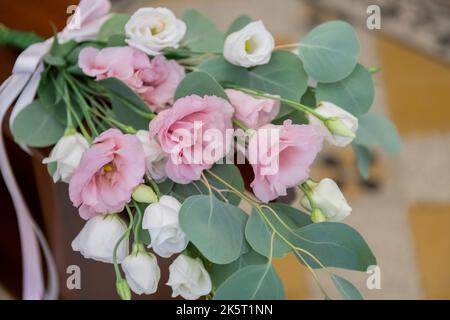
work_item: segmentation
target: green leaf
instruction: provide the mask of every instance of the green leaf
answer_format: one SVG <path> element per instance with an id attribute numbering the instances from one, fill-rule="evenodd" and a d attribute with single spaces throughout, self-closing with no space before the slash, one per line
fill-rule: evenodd
<path id="1" fill-rule="evenodd" d="M 301 60 L 293 53 L 285 51 L 277 51 L 272 53 L 271 60 L 267 64 L 253 68 L 249 72 L 249 88 L 261 90 L 271 94 L 275 94 L 294 101 L 299 101 L 303 94 L 306 92 L 308 79 L 307 75 L 304 70 Z"/>
<path id="2" fill-rule="evenodd" d="M 104 22 L 99 31 L 97 35 L 97 41 L 108 41 L 111 36 L 116 35 L 124 35 L 125 31 L 124 29 L 125 25 L 129 19 L 129 15 L 120 13 L 113 13 L 109 19 Z"/>
<path id="3" fill-rule="evenodd" d="M 369 175 L 369 170 L 371 162 L 373 157 L 370 151 L 367 147 L 353 143 L 352 145 L 353 147 L 354 153 L 355 153 L 358 165 L 358 170 L 360 174 L 364 179 L 368 179 Z"/>
<path id="4" fill-rule="evenodd" d="M 27 48 L 31 45 L 35 43 L 43 42 L 45 40 L 33 32 L 22 31 L 10 29 L 0 23 L 0 45 L 10 46 L 17 48 L 21 50 L 25 50 Z"/>
<path id="5" fill-rule="evenodd" d="M 356 32 L 350 24 L 342 21 L 330 21 L 322 24 L 313 29 L 304 39 L 299 45 L 299 52 L 304 64 L 307 74 L 319 82 L 337 82 L 347 77 L 354 69 L 358 60 L 360 48 Z"/>
<path id="6" fill-rule="evenodd" d="M 274 203 L 269 205 L 276 213 L 276 217 L 271 210 L 264 208 L 262 209 L 265 219 L 260 215 L 262 214 L 255 209 L 253 209 L 245 229 L 245 236 L 250 245 L 255 251 L 264 256 L 270 257 L 270 250 L 273 231 L 269 224 L 266 222 L 266 218 L 277 231 L 281 236 L 288 240 L 295 235 L 295 230 L 311 223 L 309 216 L 302 212 L 288 205 L 280 203 Z M 276 233 L 273 240 L 273 250 L 272 254 L 274 258 L 281 258 L 293 249 Z"/>
<path id="7" fill-rule="evenodd" d="M 185 37 L 182 42 L 182 46 L 188 46 L 192 51 L 203 52 L 210 52 L 221 53 L 223 49 L 224 39 L 224 34 L 218 30 L 216 25 L 212 21 L 195 10 L 191 9 L 183 13 L 182 19 L 186 24 L 187 28 Z"/>
<path id="8" fill-rule="evenodd" d="M 222 98 L 228 100 L 226 93 L 216 80 L 206 73 L 204 72 L 192 72 L 185 76 L 178 86 L 175 93 L 175 100 L 186 96 L 195 94 L 200 96 L 209 95 L 214 95 Z"/>
<path id="9" fill-rule="evenodd" d="M 213 58 L 199 65 L 198 68 L 211 76 L 220 82 L 231 82 L 248 88 L 261 90 L 273 94 L 279 95 L 287 99 L 298 101 L 306 91 L 308 78 L 303 68 L 302 62 L 295 54 L 285 51 L 278 51 L 273 53 L 270 62 L 264 65 L 255 67 L 250 70 L 230 64 L 222 57 Z"/>
<path id="10" fill-rule="evenodd" d="M 216 175 L 220 177 L 226 177 L 226 181 L 236 189 L 240 191 L 244 191 L 244 183 L 239 170 L 234 164 L 217 164 L 210 170 Z M 195 181 L 189 184 L 174 184 L 171 193 L 181 201 L 193 195 L 208 194 L 209 192 L 206 186 L 200 181 Z M 221 196 L 217 191 L 213 190 L 214 195 L 220 200 L 224 200 L 223 197 L 227 199 L 228 203 L 237 206 L 239 205 L 241 198 L 232 192 L 223 191 Z M 205 174 L 210 184 L 217 189 L 221 190 L 229 188 L 217 180 L 206 171 Z"/>
<path id="11" fill-rule="evenodd" d="M 140 241 L 142 241 L 145 245 L 149 245 L 151 242 L 151 240 L 149 232 L 147 229 L 143 229 L 142 226 L 142 219 L 139 224 L 138 230 L 139 234 Z M 143 215 L 148 204 L 139 204 L 139 207 Z M 137 223 L 138 225 L 137 213 L 134 217 L 133 224 L 133 230 L 135 230 Z"/>
<path id="12" fill-rule="evenodd" d="M 372 252 L 363 238 L 356 230 L 349 226 L 341 223 L 333 222 L 322 222 L 313 224 L 300 228 L 294 232 L 298 235 L 291 239 L 297 247 L 307 251 L 317 259 L 326 267 L 335 267 L 353 270 L 366 271 L 369 266 L 377 264 L 376 259 Z M 314 268 L 322 268 L 310 255 L 305 253 L 300 253 L 310 266 Z"/>
<path id="13" fill-rule="evenodd" d="M 116 78 L 109 78 L 98 81 L 99 83 L 108 90 L 113 112 L 119 121 L 136 129 L 143 129 L 148 130 L 149 118 L 142 116 L 139 112 L 148 114 L 151 113 L 149 107 L 139 96 L 120 80 Z"/>
<path id="14" fill-rule="evenodd" d="M 226 33 L 226 35 L 228 35 L 232 33 L 240 30 L 250 23 L 252 22 L 252 18 L 247 15 L 241 15 L 234 20 L 228 29 Z"/>
<path id="15" fill-rule="evenodd" d="M 164 181 L 157 184 L 159 189 L 161 193 L 165 195 L 170 193 L 172 190 L 174 186 L 174 182 L 168 178 L 164 180 Z"/>
<path id="16" fill-rule="evenodd" d="M 387 152 L 392 154 L 397 153 L 401 150 L 401 140 L 397 130 L 393 123 L 383 115 L 378 113 L 369 113 L 360 117 L 359 124 L 354 143 L 368 147 L 380 146 Z"/>
<path id="17" fill-rule="evenodd" d="M 198 69 L 202 71 L 207 73 L 217 81 L 221 83 L 224 82 L 230 82 L 244 86 L 249 86 L 249 74 L 247 69 L 242 67 L 236 66 L 226 61 L 224 57 L 220 56 L 209 59 L 197 66 Z"/>
<path id="18" fill-rule="evenodd" d="M 220 201 L 213 195 L 198 195 L 192 196 L 185 200 L 180 211 L 179 219 L 181 228 L 186 234 L 189 239 L 209 261 L 218 264 L 227 264 L 237 259 L 240 255 L 242 250 L 245 221 L 246 214 L 239 208 Z"/>
<path id="19" fill-rule="evenodd" d="M 125 46 L 127 45 L 125 40 L 126 38 L 126 36 L 121 34 L 114 34 L 109 37 L 106 44 L 106 47 L 110 47 Z"/>
<path id="20" fill-rule="evenodd" d="M 344 79 L 335 83 L 318 83 L 316 91 L 318 101 L 328 101 L 333 103 L 346 110 L 356 116 L 360 116 L 368 112 L 374 100 L 374 87 L 372 78 L 370 74 L 364 66 L 358 64 L 352 73 Z"/>
<path id="21" fill-rule="evenodd" d="M 273 268 L 269 263 L 265 265 L 253 265 L 242 268 L 227 279 L 222 284 L 218 289 L 214 297 L 214 300 L 280 300 L 285 299 L 284 289 L 281 281 Z"/>
<path id="22" fill-rule="evenodd" d="M 63 57 L 59 56 L 56 56 L 48 54 L 43 59 L 46 64 L 49 65 L 57 67 L 65 66 L 66 64 L 66 62 Z"/>
<path id="23" fill-rule="evenodd" d="M 51 162 L 47 164 L 47 170 L 50 176 L 53 177 L 53 176 L 57 169 L 57 162 Z"/>
<path id="24" fill-rule="evenodd" d="M 250 251 L 242 255 L 236 260 L 231 263 L 227 264 L 214 264 L 209 272 L 213 283 L 216 287 L 220 286 L 223 282 L 233 274 L 239 270 L 247 266 L 252 265 L 256 265 L 267 264 L 268 260 L 267 258 L 250 249 Z"/>
<path id="25" fill-rule="evenodd" d="M 12 126 L 12 133 L 16 142 L 22 144 L 33 147 L 43 147 L 55 144 L 64 134 L 65 127 L 54 118 L 50 113 L 46 111 L 39 100 L 35 100 L 18 114 Z"/>
<path id="26" fill-rule="evenodd" d="M 79 67 L 78 66 L 78 57 L 81 50 L 87 47 L 91 47 L 99 49 L 103 48 L 102 47 L 98 42 L 88 41 L 80 44 L 69 53 L 67 55 L 65 59 L 68 65 L 75 66 Z"/>
<path id="27" fill-rule="evenodd" d="M 363 298 L 361 294 L 355 286 L 347 280 L 337 275 L 333 274 L 331 274 L 331 276 L 332 280 L 344 299 L 349 300 L 363 300 Z"/>

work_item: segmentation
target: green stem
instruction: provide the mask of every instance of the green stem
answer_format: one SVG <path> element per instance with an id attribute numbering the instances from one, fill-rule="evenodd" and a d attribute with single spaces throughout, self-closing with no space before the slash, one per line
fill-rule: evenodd
<path id="1" fill-rule="evenodd" d="M 133 200 L 134 207 L 136 208 L 137 216 L 137 221 L 134 228 L 134 243 L 137 245 L 141 244 L 140 237 L 140 229 L 143 217 L 143 215 L 138 203 L 137 202 Z"/>
<path id="2" fill-rule="evenodd" d="M 129 236 L 130 233 L 133 226 L 133 216 L 130 209 L 128 205 L 127 204 L 126 209 L 130 219 L 128 227 L 124 234 L 120 237 L 118 241 L 115 245 L 113 251 L 113 258 L 114 268 L 117 281 L 118 280 L 122 279 L 122 278 L 118 264 L 117 259 L 117 251 L 119 246 L 124 239 Z"/>

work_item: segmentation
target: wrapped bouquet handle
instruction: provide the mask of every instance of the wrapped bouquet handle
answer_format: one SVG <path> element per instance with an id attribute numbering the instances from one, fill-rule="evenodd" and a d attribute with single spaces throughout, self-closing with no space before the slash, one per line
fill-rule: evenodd
<path id="1" fill-rule="evenodd" d="M 22 252 L 23 276 L 23 299 L 57 299 L 59 290 L 56 266 L 50 248 L 42 231 L 34 220 L 19 188 L 10 164 L 4 142 L 3 131 L 0 135 L 0 168 L 6 185 L 10 193 L 16 212 L 19 228 Z M 9 123 L 11 127 L 17 114 L 33 101 L 38 87 L 43 69 L 42 60 L 49 50 L 53 40 L 49 39 L 44 42 L 31 45 L 19 55 L 14 66 L 12 75 L 0 86 L 0 123 L 2 123 L 10 106 L 16 101 L 11 113 Z M 90 1 L 82 0 L 75 13 L 77 25 L 72 24 L 59 33 L 58 37 L 63 41 L 74 39 L 80 41 L 95 37 L 99 29 L 106 19 L 111 6 L 109 0 L 102 0 Z M 39 246 L 42 248 L 47 265 L 48 281 L 48 287 L 45 289 Z"/>

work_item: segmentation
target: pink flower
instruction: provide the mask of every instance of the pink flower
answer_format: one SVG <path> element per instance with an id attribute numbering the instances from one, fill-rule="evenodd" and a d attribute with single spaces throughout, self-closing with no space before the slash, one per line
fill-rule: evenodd
<path id="1" fill-rule="evenodd" d="M 168 60 L 162 55 L 156 57 L 152 60 L 144 53 L 131 47 L 117 47 L 105 48 L 100 50 L 92 47 L 88 47 L 81 50 L 79 57 L 79 65 L 85 74 L 94 77 L 98 80 L 110 77 L 117 78 L 126 84 L 133 90 L 140 95 L 153 111 L 159 111 L 168 107 L 172 104 L 175 91 L 179 83 L 185 75 L 184 69 L 174 60 Z"/>
<path id="2" fill-rule="evenodd" d="M 324 137 L 323 131 L 319 127 L 308 125 L 293 125 L 290 120 L 286 120 L 282 126 L 269 124 L 260 128 L 255 135 L 250 138 L 248 149 L 248 156 L 249 160 L 252 165 L 255 177 L 251 185 L 255 194 L 261 201 L 268 202 L 282 196 L 287 194 L 287 189 L 295 186 L 303 182 L 309 175 L 309 168 L 319 151 L 321 150 Z"/>
<path id="3" fill-rule="evenodd" d="M 276 100 L 263 98 L 256 98 L 241 91 L 230 89 L 226 89 L 226 93 L 231 103 L 235 110 L 235 117 L 248 127 L 251 128 L 256 129 L 271 122 L 277 115 L 280 109 L 280 102 Z"/>
<path id="4" fill-rule="evenodd" d="M 151 138 L 158 136 L 162 150 L 170 155 L 166 165 L 167 176 L 176 183 L 186 184 L 199 179 L 203 170 L 211 168 L 213 164 L 225 156 L 228 150 L 228 142 L 226 138 L 226 129 L 232 129 L 232 123 L 233 107 L 225 100 L 215 96 L 204 96 L 192 95 L 177 100 L 172 108 L 162 111 L 150 124 L 149 130 Z"/>
<path id="5" fill-rule="evenodd" d="M 70 182 L 69 189 L 70 198 L 74 206 L 79 208 L 80 216 L 86 220 L 100 213 L 104 214 L 109 213 L 121 212 L 126 204 L 130 199 L 133 189 L 142 182 L 145 171 L 145 164 L 143 147 L 137 137 L 133 135 L 123 134 L 117 129 L 109 129 L 96 138 L 93 144 L 82 156 L 81 161 Z"/>
<path id="6" fill-rule="evenodd" d="M 162 54 L 152 58 L 150 70 L 145 70 L 140 74 L 141 78 L 147 86 L 151 88 L 143 95 L 143 99 L 152 106 L 154 106 L 153 111 L 158 112 L 168 107 L 172 104 L 177 86 L 185 76 L 185 70 L 175 61 L 166 59 Z"/>

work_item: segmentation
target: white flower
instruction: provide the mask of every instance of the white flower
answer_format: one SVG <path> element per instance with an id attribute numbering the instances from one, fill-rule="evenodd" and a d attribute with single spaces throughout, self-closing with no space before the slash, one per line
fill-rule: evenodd
<path id="1" fill-rule="evenodd" d="M 177 257 L 169 267 L 169 278 L 167 285 L 172 286 L 172 298 L 181 295 L 184 299 L 191 300 L 195 300 L 202 296 L 209 294 L 212 288 L 211 279 L 203 264 L 199 258 L 194 259 L 182 254 Z"/>
<path id="2" fill-rule="evenodd" d="M 161 272 L 156 259 L 155 255 L 146 252 L 142 249 L 140 249 L 125 258 L 121 265 L 130 288 L 135 293 L 140 295 L 143 294 L 152 294 L 156 292 L 161 275 Z"/>
<path id="3" fill-rule="evenodd" d="M 328 178 L 326 178 L 321 180 L 318 184 L 312 183 L 309 184 L 312 190 L 312 199 L 317 207 L 324 215 L 327 221 L 336 221 L 334 222 L 342 221 L 345 217 L 349 216 L 352 210 L 341 191 L 335 182 Z M 301 201 L 302 205 L 309 210 L 312 210 L 308 197 L 304 196 Z"/>
<path id="4" fill-rule="evenodd" d="M 225 40 L 223 54 L 226 60 L 235 65 L 245 67 L 250 67 L 265 64 L 270 61 L 271 54 L 274 48 L 274 39 L 270 32 L 265 27 L 262 21 L 256 21 L 250 23 L 240 30 L 230 34 Z"/>
<path id="5" fill-rule="evenodd" d="M 146 167 L 147 176 L 152 179 L 159 183 L 166 179 L 166 172 L 165 168 L 168 157 L 162 150 L 160 145 L 156 138 L 150 139 L 148 131 L 144 130 L 140 130 L 136 133 L 136 137 L 140 140 L 144 150 Z"/>
<path id="6" fill-rule="evenodd" d="M 53 175 L 54 182 L 60 180 L 64 182 L 69 183 L 74 173 L 80 162 L 82 155 L 89 147 L 87 140 L 79 133 L 74 133 L 76 134 L 65 135 L 61 138 L 59 140 L 52 150 L 49 156 L 43 160 L 43 164 L 56 163 L 56 169 Z"/>
<path id="7" fill-rule="evenodd" d="M 127 226 L 123 220 L 116 214 L 108 214 L 106 215 L 98 215 L 88 220 L 84 227 L 73 241 L 72 244 L 72 249 L 75 251 L 79 251 L 84 257 L 107 263 L 113 263 L 113 251 L 114 247 L 123 234 L 127 231 Z M 120 244 L 117 251 L 117 261 L 120 263 L 127 256 L 129 251 L 128 242 L 128 238 L 126 238 Z"/>
<path id="8" fill-rule="evenodd" d="M 342 147 L 351 143 L 355 136 L 355 134 L 358 128 L 358 119 L 350 113 L 343 109 L 329 102 L 321 102 L 319 106 L 315 111 L 329 120 L 325 123 L 312 115 L 309 115 L 309 120 L 310 124 L 317 125 L 323 127 L 327 133 L 326 140 L 331 144 Z"/>
<path id="9" fill-rule="evenodd" d="M 159 202 L 150 204 L 145 211 L 142 225 L 143 229 L 148 229 L 151 237 L 151 243 L 148 247 L 152 247 L 155 253 L 162 257 L 170 257 L 172 254 L 181 252 L 185 249 L 188 243 L 188 239 L 184 233 L 180 228 L 179 223 L 179 211 L 181 207 L 181 203 L 173 197 L 165 195 L 160 198 Z"/>
<path id="10" fill-rule="evenodd" d="M 184 22 L 176 18 L 172 11 L 166 8 L 162 8 L 142 8 L 135 12 L 128 21 L 125 26 L 125 32 L 127 37 L 126 42 L 132 47 L 134 47 L 150 55 L 155 55 L 159 54 L 161 50 L 168 47 L 177 48 L 179 43 L 185 35 L 186 30 L 186 26 Z"/>

